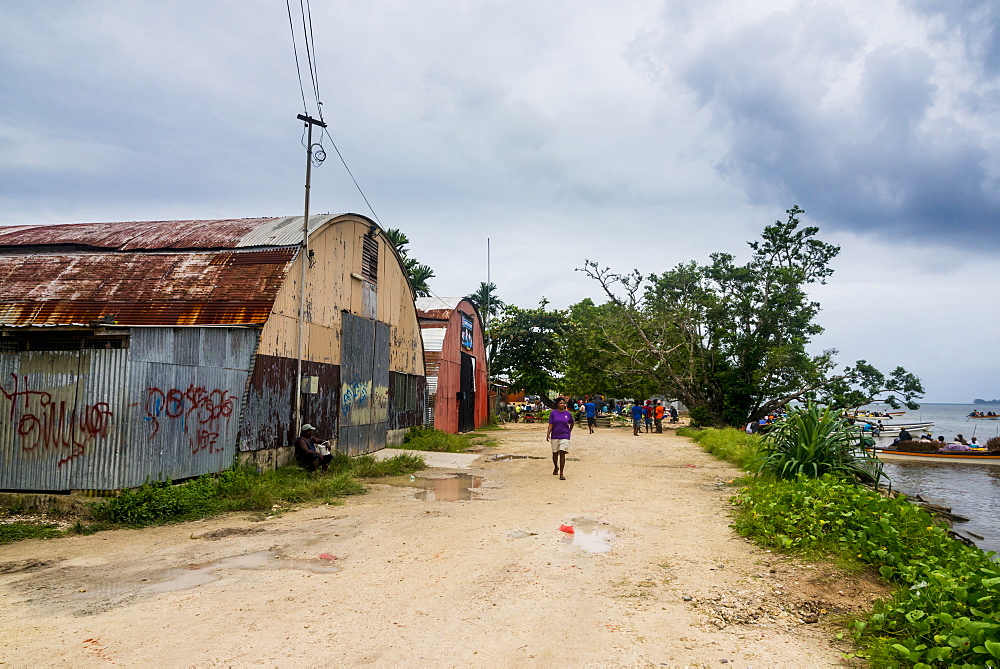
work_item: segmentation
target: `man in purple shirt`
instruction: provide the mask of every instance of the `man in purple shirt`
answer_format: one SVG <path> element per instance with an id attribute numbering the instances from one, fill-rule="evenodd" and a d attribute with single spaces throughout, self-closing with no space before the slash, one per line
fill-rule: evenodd
<path id="1" fill-rule="evenodd" d="M 574 425 L 573 415 L 567 409 L 567 401 L 560 396 L 556 401 L 556 408 L 551 412 L 545 440 L 550 441 L 552 452 L 552 459 L 554 467 L 553 475 L 559 475 L 560 480 L 565 480 L 564 474 L 566 455 L 568 451 L 570 438 Z"/>

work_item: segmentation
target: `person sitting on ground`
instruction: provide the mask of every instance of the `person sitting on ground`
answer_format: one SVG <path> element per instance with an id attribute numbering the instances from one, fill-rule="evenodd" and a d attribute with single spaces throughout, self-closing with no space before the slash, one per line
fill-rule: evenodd
<path id="1" fill-rule="evenodd" d="M 301 434 L 294 442 L 295 454 L 298 464 L 310 471 L 315 471 L 319 468 L 325 474 L 332 459 L 329 447 L 329 442 L 314 436 L 316 428 L 309 424 L 304 424 Z"/>

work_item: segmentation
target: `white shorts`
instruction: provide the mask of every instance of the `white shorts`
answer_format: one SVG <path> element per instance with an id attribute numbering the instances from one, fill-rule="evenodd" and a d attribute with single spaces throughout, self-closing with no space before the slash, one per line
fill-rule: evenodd
<path id="1" fill-rule="evenodd" d="M 568 452 L 570 440 L 568 439 L 551 439 L 550 441 L 553 454 L 561 451 Z"/>

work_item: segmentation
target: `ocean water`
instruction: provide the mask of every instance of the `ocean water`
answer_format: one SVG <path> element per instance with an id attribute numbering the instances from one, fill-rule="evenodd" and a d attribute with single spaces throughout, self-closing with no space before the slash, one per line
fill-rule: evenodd
<path id="1" fill-rule="evenodd" d="M 1000 552 L 1000 465 L 906 462 L 886 461 L 883 468 L 891 478 L 893 488 L 908 494 L 919 494 L 926 500 L 952 507 L 952 512 L 970 518 L 969 523 L 955 523 L 955 529 L 969 531 L 985 537 L 975 543 L 984 550 Z M 897 422 L 935 422 L 929 430 L 934 437 L 942 435 L 951 442 L 958 433 L 968 439 L 975 435 L 981 443 L 1000 435 L 1000 420 L 976 420 L 968 418 L 968 414 L 975 409 L 1000 413 L 1000 405 L 946 404 L 923 404 L 919 410 L 906 412 Z M 894 411 L 883 406 L 871 405 L 868 409 L 882 411 Z M 879 441 L 886 444 L 891 443 L 892 438 L 882 436 Z"/>

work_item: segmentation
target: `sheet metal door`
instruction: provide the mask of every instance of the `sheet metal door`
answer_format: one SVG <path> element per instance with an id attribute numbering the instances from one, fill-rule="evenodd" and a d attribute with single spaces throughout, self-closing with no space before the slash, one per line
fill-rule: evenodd
<path id="1" fill-rule="evenodd" d="M 385 446 L 387 429 L 388 404 L 389 330 L 388 325 L 343 312 L 340 420 L 338 450 L 349 455 L 369 453 Z"/>
<path id="2" fill-rule="evenodd" d="M 458 426 L 459 432 L 469 432 L 475 430 L 475 389 L 474 382 L 475 368 L 473 356 L 463 352 L 461 355 L 460 388 L 458 395 Z"/>

